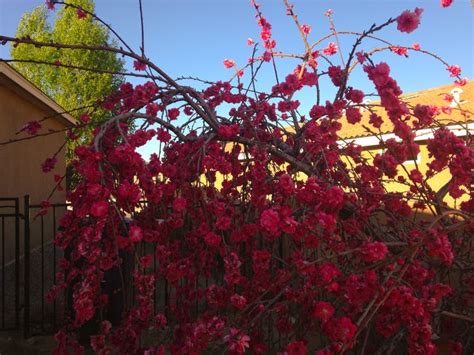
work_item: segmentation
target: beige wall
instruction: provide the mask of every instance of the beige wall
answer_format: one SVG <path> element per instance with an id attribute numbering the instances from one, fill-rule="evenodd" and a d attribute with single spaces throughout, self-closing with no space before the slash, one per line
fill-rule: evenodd
<path id="1" fill-rule="evenodd" d="M 65 167 L 64 150 L 57 156 L 58 163 L 55 169 L 46 175 L 41 169 L 41 163 L 47 158 L 54 154 L 64 142 L 64 133 L 51 135 L 18 142 L 4 146 L 0 146 L 0 196 L 22 197 L 26 194 L 30 194 L 32 203 L 38 203 L 47 198 L 55 184 L 53 178 L 54 173 L 64 175 Z M 27 136 L 27 134 L 15 135 L 27 122 L 40 119 L 51 114 L 41 109 L 5 86 L 0 85 L 0 142 L 6 141 L 11 138 L 18 138 Z M 54 118 L 44 121 L 42 131 L 62 129 L 64 125 Z M 65 202 L 65 194 L 56 192 L 50 202 Z"/>
<path id="2" fill-rule="evenodd" d="M 5 145 L 0 145 L 0 197 L 20 197 L 20 211 L 23 212 L 23 195 L 30 194 L 30 204 L 38 204 L 49 196 L 55 185 L 53 175 L 58 174 L 63 175 L 65 171 L 64 150 L 57 155 L 58 163 L 52 172 L 46 174 L 41 171 L 41 163 L 47 158 L 53 155 L 64 142 L 65 136 L 64 132 L 52 135 L 32 139 Z M 7 83 L 0 81 L 0 143 L 12 138 L 28 137 L 26 133 L 15 135 L 27 122 L 40 119 L 53 113 L 21 91 L 14 91 Z M 14 254 L 14 222 L 12 218 L 5 218 L 5 262 L 7 263 L 13 260 Z M 41 244 L 41 221 L 38 217 L 31 225 L 31 249 Z M 52 226 L 52 212 L 44 220 L 43 242 L 50 242 L 54 234 Z M 64 124 L 57 119 L 48 119 L 43 124 L 42 132 L 46 132 L 49 128 L 55 130 L 65 128 Z M 50 201 L 52 203 L 65 203 L 65 192 L 55 192 Z M 23 221 L 21 221 L 20 248 L 20 255 L 23 255 Z M 65 209 L 58 209 L 56 217 L 60 217 Z M 32 220 L 37 210 L 31 210 L 30 216 Z M 3 208 L 3 213 L 8 212 Z"/>

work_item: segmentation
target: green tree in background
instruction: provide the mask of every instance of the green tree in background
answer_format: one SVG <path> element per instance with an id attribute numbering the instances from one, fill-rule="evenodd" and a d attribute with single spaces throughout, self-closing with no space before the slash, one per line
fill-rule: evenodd
<path id="1" fill-rule="evenodd" d="M 66 110 L 72 110 L 93 105 L 99 99 L 116 89 L 122 80 L 121 76 L 80 70 L 72 70 L 65 68 L 47 65 L 19 62 L 15 62 L 14 67 L 58 103 Z M 28 36 L 32 39 L 45 42 L 52 41 L 59 43 L 74 44 L 100 45 L 113 44 L 110 39 L 108 29 L 90 16 L 78 16 L 77 8 L 69 7 L 63 7 L 58 11 L 54 13 L 54 20 L 49 17 L 52 13 L 42 4 L 29 13 L 25 13 L 20 20 L 17 30 L 16 37 L 23 37 Z M 22 60 L 32 60 L 51 63 L 58 61 L 64 64 L 101 70 L 117 72 L 122 71 L 124 62 L 111 52 L 47 48 L 43 47 L 39 48 L 21 44 L 11 48 L 11 55 L 13 59 Z M 102 121 L 107 117 L 105 111 L 98 108 L 71 112 L 76 119 L 84 112 L 89 112 L 93 121 Z M 69 160 L 76 145 L 80 142 L 91 138 L 91 129 L 84 129 L 78 142 L 69 141 L 67 155 Z M 69 3 L 79 6 L 88 11 L 94 12 L 94 0 L 70 0 Z"/>

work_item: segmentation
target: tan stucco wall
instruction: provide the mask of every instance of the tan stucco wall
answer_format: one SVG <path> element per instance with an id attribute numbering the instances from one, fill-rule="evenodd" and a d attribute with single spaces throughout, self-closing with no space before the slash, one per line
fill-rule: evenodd
<path id="1" fill-rule="evenodd" d="M 20 211 L 23 212 L 23 195 L 30 194 L 30 204 L 38 204 L 49 196 L 55 185 L 53 178 L 54 174 L 64 175 L 65 171 L 64 150 L 57 155 L 58 162 L 55 169 L 46 175 L 41 169 L 41 163 L 47 158 L 53 155 L 64 142 L 66 134 L 61 133 L 0 146 L 0 197 L 20 197 Z M 36 103 L 29 100 L 27 96 L 22 96 L 0 81 L 0 143 L 12 138 L 28 137 L 26 133 L 15 135 L 27 122 L 40 119 L 52 114 Z M 13 219 L 9 218 L 5 223 L 5 258 L 7 263 L 13 259 L 14 250 Z M 39 218 L 31 226 L 31 247 L 33 248 L 39 245 L 41 241 L 41 225 Z M 57 130 L 66 127 L 58 119 L 48 119 L 43 124 L 42 133 L 50 129 Z M 52 241 L 53 231 L 50 225 L 51 216 L 46 216 L 44 226 L 45 230 L 43 241 Z M 65 203 L 65 192 L 55 192 L 50 200 L 51 203 Z M 21 233 L 20 238 L 21 250 L 20 254 L 23 254 L 23 221 L 21 221 Z M 29 217 L 33 218 L 37 210 L 33 210 Z"/>
<path id="2" fill-rule="evenodd" d="M 53 172 L 46 174 L 41 171 L 41 163 L 57 151 L 64 142 L 65 134 L 61 133 L 23 141 L 0 147 L 0 160 L 1 164 L 0 177 L 0 196 L 8 196 L 21 197 L 26 194 L 30 194 L 32 203 L 37 203 L 47 198 L 55 184 L 53 178 L 54 174 L 64 174 L 65 170 L 64 150 L 57 155 L 58 163 Z M 27 137 L 26 133 L 15 136 L 16 132 L 20 130 L 27 122 L 40 119 L 51 114 L 46 112 L 4 86 L 0 84 L 0 142 L 13 138 Z M 44 122 L 42 131 L 62 129 L 64 125 L 53 118 Z M 56 192 L 50 202 L 65 202 L 64 192 Z"/>

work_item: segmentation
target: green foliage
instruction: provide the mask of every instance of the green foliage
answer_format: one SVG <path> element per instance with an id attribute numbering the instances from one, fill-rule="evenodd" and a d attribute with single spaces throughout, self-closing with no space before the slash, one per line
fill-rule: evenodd
<path id="1" fill-rule="evenodd" d="M 78 70 L 73 70 L 56 66 L 17 62 L 13 65 L 21 73 L 47 94 L 66 110 L 71 110 L 92 105 L 98 100 L 117 88 L 123 78 L 117 75 Z M 29 13 L 25 13 L 20 20 L 17 30 L 16 37 L 23 37 L 28 36 L 35 40 L 42 41 L 51 41 L 68 44 L 105 45 L 115 45 L 110 39 L 108 29 L 90 16 L 80 19 L 75 8 L 62 7 L 54 13 L 54 19 L 50 18 L 51 11 L 47 10 L 45 6 L 41 5 Z M 24 44 L 11 47 L 11 55 L 13 59 L 30 60 L 52 63 L 58 61 L 63 64 L 117 72 L 122 71 L 124 63 L 112 52 L 65 49 L 59 49 L 43 47 L 39 48 Z M 78 5 L 87 10 L 94 12 L 94 0 L 70 0 L 71 4 Z M 107 118 L 106 112 L 98 108 L 91 112 L 92 121 L 101 121 Z M 91 129 L 82 131 L 79 142 L 87 140 L 91 137 Z M 79 143 L 68 142 L 68 157 L 71 157 L 74 146 Z M 77 118 L 85 111 L 79 110 L 70 113 Z"/>

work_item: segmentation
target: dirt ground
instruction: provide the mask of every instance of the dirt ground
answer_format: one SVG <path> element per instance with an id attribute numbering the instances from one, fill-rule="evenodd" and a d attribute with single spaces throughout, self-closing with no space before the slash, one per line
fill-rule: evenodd
<path id="1" fill-rule="evenodd" d="M 0 335 L 0 355 L 21 355 L 25 354 L 37 355 L 50 354 L 57 344 L 52 336 L 42 336 L 32 337 L 24 340 L 22 332 L 2 332 Z"/>

